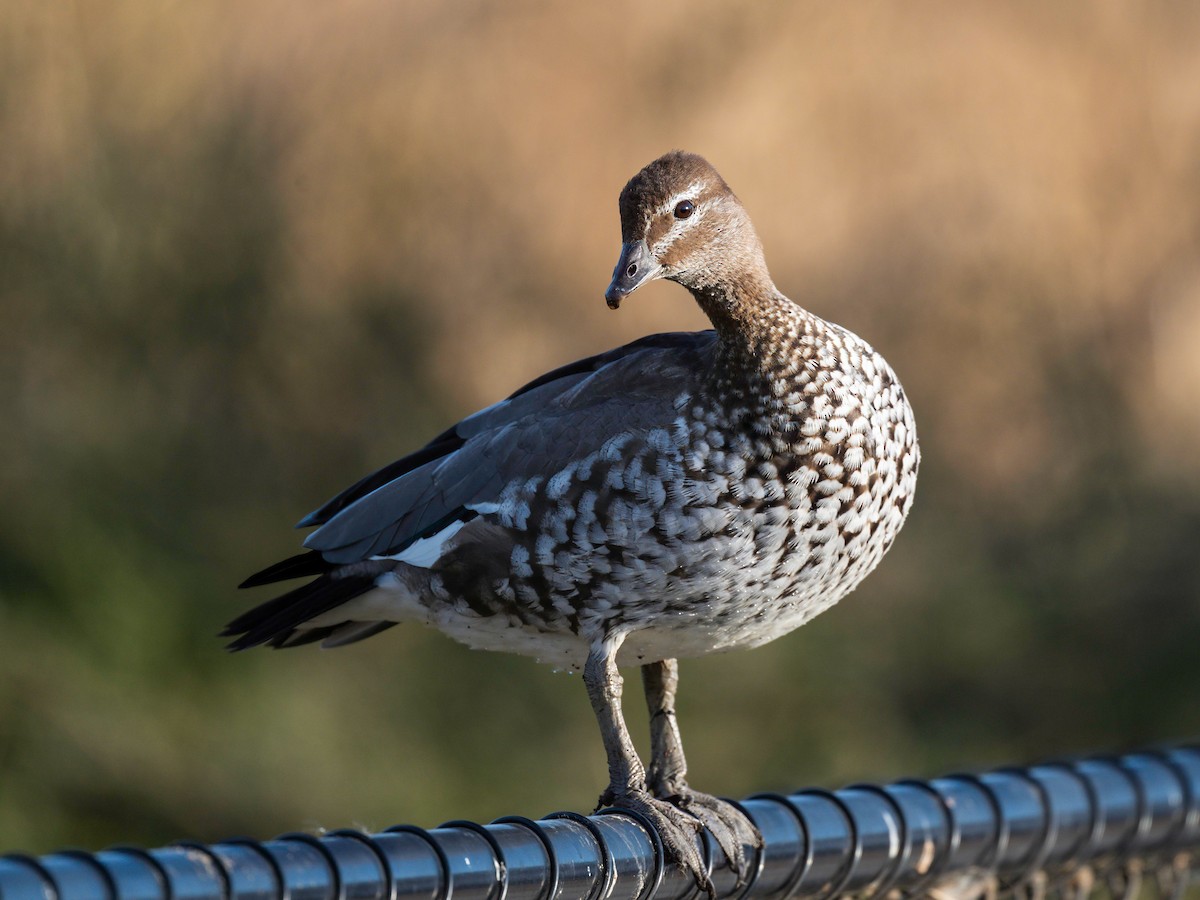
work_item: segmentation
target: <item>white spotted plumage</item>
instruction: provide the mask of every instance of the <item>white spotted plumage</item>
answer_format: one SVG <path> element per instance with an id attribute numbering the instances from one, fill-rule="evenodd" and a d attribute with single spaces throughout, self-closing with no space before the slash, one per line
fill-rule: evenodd
<path id="1" fill-rule="evenodd" d="M 556 370 L 435 437 L 428 445 L 350 487 L 301 522 L 321 526 L 304 542 L 309 551 L 251 576 L 246 586 L 314 574 L 316 579 L 243 615 L 228 626 L 235 650 L 264 643 L 282 647 L 319 639 L 334 647 L 370 636 L 398 622 L 421 621 L 470 646 L 532 655 L 560 667 L 581 668 L 609 759 L 610 782 L 600 801 L 634 811 L 659 832 L 666 857 L 679 862 L 712 897 L 717 894 L 695 843 L 695 827 L 707 828 L 738 875 L 748 874 L 744 846 L 761 845 L 755 826 L 728 804 L 690 789 L 674 713 L 676 659 L 765 643 L 801 625 L 846 595 L 876 566 L 897 535 L 913 501 L 919 456 L 911 409 L 889 365 L 863 340 L 801 308 L 775 289 L 749 216 L 717 172 L 700 157 L 676 151 L 644 167 L 620 194 L 622 250 L 605 298 L 611 309 L 648 280 L 665 277 L 686 286 L 713 325 L 713 332 L 656 335 Z M 654 755 L 648 768 L 639 761 L 620 709 L 620 663 L 643 663 Z"/>
<path id="2" fill-rule="evenodd" d="M 898 533 L 912 503 L 919 457 L 911 408 L 891 368 L 865 341 L 805 310 L 774 289 L 761 258 L 761 245 L 741 205 L 711 168 L 678 158 L 684 174 L 639 175 L 621 196 L 625 241 L 640 241 L 654 262 L 650 277 L 669 277 L 686 285 L 713 322 L 716 333 L 659 335 L 555 372 L 458 424 L 398 468 L 397 476 L 350 490 L 307 520 L 323 525 L 305 542 L 330 567 L 310 608 L 297 605 L 294 616 L 243 617 L 241 646 L 266 641 L 284 644 L 322 633 L 338 644 L 361 623 L 423 621 L 474 647 L 530 654 L 561 667 L 579 667 L 597 643 L 621 633 L 621 660 L 643 662 L 759 645 L 799 626 L 846 595 L 876 566 Z M 337 589 L 359 578 L 361 594 L 343 599 Z M 683 219 L 671 212 L 685 199 L 695 208 Z"/>

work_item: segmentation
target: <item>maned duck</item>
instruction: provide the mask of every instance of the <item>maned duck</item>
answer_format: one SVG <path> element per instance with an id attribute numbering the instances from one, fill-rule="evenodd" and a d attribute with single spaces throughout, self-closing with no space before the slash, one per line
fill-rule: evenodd
<path id="1" fill-rule="evenodd" d="M 671 856 L 712 893 L 695 837 L 707 826 L 740 876 L 758 832 L 732 805 L 689 789 L 674 707 L 678 658 L 759 645 L 786 634 L 834 604 L 874 569 L 897 535 L 913 501 L 919 456 L 912 411 L 892 368 L 864 340 L 800 307 L 775 289 L 748 214 L 717 172 L 698 155 L 673 151 L 646 166 L 622 189 L 619 204 L 623 246 L 606 299 L 612 309 L 645 282 L 662 277 L 686 286 L 712 323 L 713 331 L 656 334 L 555 370 L 441 433 L 423 448 L 363 479 L 300 521 L 300 527 L 319 526 L 303 544 L 310 550 L 249 577 L 243 588 L 309 575 L 313 580 L 242 615 L 226 628 L 233 649 L 304 644 L 345 645 L 403 622 L 423 622 L 472 647 L 521 653 L 582 673 L 607 751 L 610 782 L 599 802 L 633 810 L 655 823 Z M 651 760 L 647 771 L 635 751 L 622 715 L 620 665 L 641 665 L 651 716 Z"/>

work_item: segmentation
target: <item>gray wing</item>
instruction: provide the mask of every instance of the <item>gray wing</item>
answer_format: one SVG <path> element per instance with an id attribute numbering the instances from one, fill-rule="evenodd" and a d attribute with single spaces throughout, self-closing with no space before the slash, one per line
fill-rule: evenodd
<path id="1" fill-rule="evenodd" d="M 470 507 L 496 499 L 506 484 L 514 480 L 549 475 L 600 447 L 619 433 L 641 433 L 670 424 L 679 415 L 674 403 L 682 393 L 691 391 L 710 366 L 716 336 L 709 332 L 656 335 L 549 373 L 500 403 L 468 417 L 411 456 L 363 480 L 305 520 L 325 521 L 305 542 L 306 547 L 319 553 L 327 563 L 348 564 L 379 555 L 392 555 L 455 520 L 474 517 Z M 407 461 L 416 462 L 395 477 L 382 479 Z"/>

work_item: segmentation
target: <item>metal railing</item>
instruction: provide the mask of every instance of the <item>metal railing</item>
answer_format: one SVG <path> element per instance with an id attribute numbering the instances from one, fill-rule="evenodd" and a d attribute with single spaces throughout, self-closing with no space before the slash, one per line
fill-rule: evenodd
<path id="1" fill-rule="evenodd" d="M 713 841 L 703 840 L 717 896 L 830 899 L 847 894 L 963 897 L 991 889 L 1023 889 L 1035 898 L 1051 888 L 1081 898 L 1100 885 L 1114 897 L 1134 897 L 1146 872 L 1154 876 L 1161 896 L 1181 896 L 1190 884 L 1194 853 L 1200 854 L 1200 745 L 1107 758 L 1092 758 L 933 779 L 752 796 L 740 804 L 762 832 L 764 847 L 749 856 L 750 875 L 740 886 Z M 240 838 L 210 845 L 186 842 L 152 850 L 119 846 L 95 853 L 67 851 L 36 857 L 13 854 L 0 857 L 0 899 L 7 900 L 419 900 L 680 900 L 698 893 L 694 880 L 665 862 L 657 833 L 635 815 L 611 809 L 593 816 L 559 812 L 538 820 L 508 816 L 485 826 L 458 820 L 431 830 L 402 825 L 372 836 L 355 831 L 287 835 L 265 842 Z"/>

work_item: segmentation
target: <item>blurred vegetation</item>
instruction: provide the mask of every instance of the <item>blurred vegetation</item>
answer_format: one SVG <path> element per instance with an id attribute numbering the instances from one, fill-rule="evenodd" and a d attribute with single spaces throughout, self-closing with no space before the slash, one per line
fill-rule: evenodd
<path id="1" fill-rule="evenodd" d="M 886 563 L 854 596 L 806 628 L 759 651 L 684 663 L 681 713 L 695 784 L 724 794 L 930 773 L 1195 735 L 1200 697 L 1200 7 L 1162 2 L 757 4 L 688 0 L 633 6 L 368 0 L 316 7 L 269 0 L 234 3 L 14 3 L 0 9 L 0 701 L 0 848 L 33 850 L 330 827 L 589 808 L 604 780 L 601 747 L 581 683 L 519 658 L 469 652 L 434 633 L 407 627 L 345 650 L 225 655 L 214 633 L 252 601 L 232 585 L 297 546 L 288 525 L 341 487 L 549 367 L 651 331 L 704 326 L 683 290 L 655 284 L 613 316 L 600 299 L 618 246 L 615 194 L 637 167 L 672 146 L 707 154 L 748 204 L 784 292 L 873 341 L 898 369 L 916 406 L 925 456 L 915 513 Z M 645 737 L 635 690 L 629 716 Z"/>

